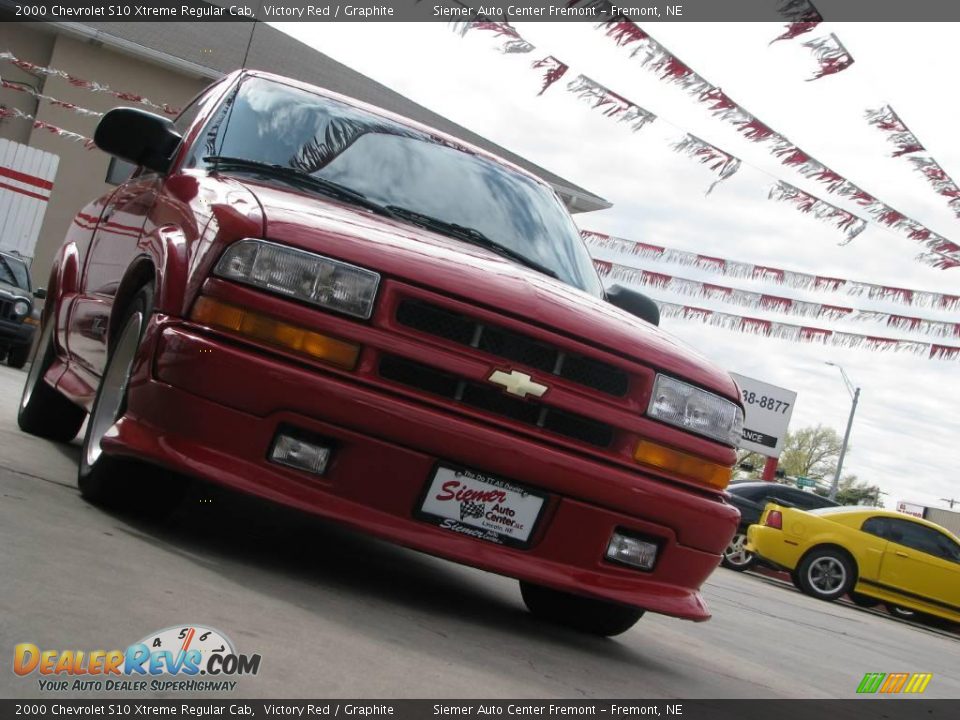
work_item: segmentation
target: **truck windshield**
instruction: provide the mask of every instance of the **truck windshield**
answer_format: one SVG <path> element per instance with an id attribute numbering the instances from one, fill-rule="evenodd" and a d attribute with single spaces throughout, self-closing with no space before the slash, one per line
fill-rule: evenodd
<path id="1" fill-rule="evenodd" d="M 474 229 L 492 241 L 548 269 L 563 281 L 598 297 L 604 291 L 572 219 L 554 193 L 546 185 L 440 137 L 323 96 L 271 80 L 253 77 L 247 78 L 213 118 L 194 151 L 193 164 L 199 164 L 205 156 L 242 158 L 289 168 L 333 182 L 360 193 L 381 206 L 393 206 L 448 223 Z"/>

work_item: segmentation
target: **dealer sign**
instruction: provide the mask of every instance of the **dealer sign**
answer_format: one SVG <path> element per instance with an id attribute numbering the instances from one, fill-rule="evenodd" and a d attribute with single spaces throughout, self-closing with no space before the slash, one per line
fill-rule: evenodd
<path id="1" fill-rule="evenodd" d="M 740 387 L 742 400 L 745 410 L 745 416 L 740 447 L 770 457 L 779 457 L 782 451 L 790 419 L 797 396 L 796 392 L 782 388 L 742 375 L 730 373 Z"/>

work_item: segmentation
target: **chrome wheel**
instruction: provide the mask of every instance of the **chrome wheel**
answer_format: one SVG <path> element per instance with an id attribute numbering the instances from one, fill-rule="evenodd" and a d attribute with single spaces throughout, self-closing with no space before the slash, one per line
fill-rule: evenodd
<path id="1" fill-rule="evenodd" d="M 101 444 L 103 439 L 122 413 L 128 384 L 134 360 L 139 346 L 144 317 L 142 312 L 138 311 L 130 315 L 113 350 L 101 384 L 98 397 L 89 420 L 89 427 L 83 452 L 82 462 L 89 468 L 93 467 L 101 455 Z"/>
<path id="2" fill-rule="evenodd" d="M 845 587 L 847 580 L 847 572 L 845 567 L 837 558 L 830 556 L 822 556 L 813 561 L 807 569 L 807 579 L 811 587 L 822 595 L 831 595 L 841 588 Z"/>
<path id="3" fill-rule="evenodd" d="M 112 343 L 107 361 L 90 417 L 79 464 L 78 487 L 83 497 L 91 503 L 156 519 L 162 518 L 177 507 L 187 485 L 184 478 L 126 454 L 111 454 L 103 452 L 102 442 L 114 432 L 116 423 L 126 413 L 130 380 L 141 346 L 141 341 L 153 304 L 153 287 L 145 284 L 130 302 L 117 326 L 119 330 L 116 341 Z"/>
<path id="4" fill-rule="evenodd" d="M 45 325 L 33 356 L 33 360 L 26 379 L 20 403 L 21 410 L 28 406 L 36 386 L 46 369 L 44 360 L 47 356 L 52 339 L 54 324 L 53 319 L 49 318 Z"/>
<path id="5" fill-rule="evenodd" d="M 753 564 L 754 560 L 754 554 L 745 549 L 747 538 L 745 533 L 738 532 L 732 539 L 723 554 L 724 565 L 730 569 L 739 570 L 745 570 Z"/>

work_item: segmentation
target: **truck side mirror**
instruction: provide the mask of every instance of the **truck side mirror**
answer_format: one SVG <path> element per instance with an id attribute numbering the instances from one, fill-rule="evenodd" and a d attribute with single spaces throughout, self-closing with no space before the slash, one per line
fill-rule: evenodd
<path id="1" fill-rule="evenodd" d="M 658 306 L 647 296 L 639 292 L 624 287 L 620 285 L 615 285 L 605 292 L 607 301 L 616 306 L 655 326 L 659 326 L 660 314 Z"/>
<path id="2" fill-rule="evenodd" d="M 42 288 L 36 288 L 33 292 L 33 296 L 37 299 L 46 299 L 47 295 L 46 289 Z"/>
<path id="3" fill-rule="evenodd" d="M 166 173 L 181 139 L 171 120 L 139 109 L 129 108 L 116 108 L 106 113 L 97 126 L 94 136 L 94 141 L 97 147 L 118 158 L 160 173 Z"/>

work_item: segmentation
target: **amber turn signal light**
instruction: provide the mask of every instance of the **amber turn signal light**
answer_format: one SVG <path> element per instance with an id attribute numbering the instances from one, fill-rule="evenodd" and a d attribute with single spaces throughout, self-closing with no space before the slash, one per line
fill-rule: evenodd
<path id="1" fill-rule="evenodd" d="M 687 477 L 691 479 L 718 489 L 725 489 L 732 478 L 732 468 L 707 461 L 696 456 L 669 448 L 646 440 L 642 440 L 637 444 L 634 454 L 634 459 L 641 464 Z"/>
<path id="2" fill-rule="evenodd" d="M 224 328 L 263 342 L 299 353 L 350 370 L 355 367 L 359 356 L 360 346 L 327 336 L 248 310 L 201 295 L 195 303 L 191 315 L 191 320 L 213 327 Z"/>

